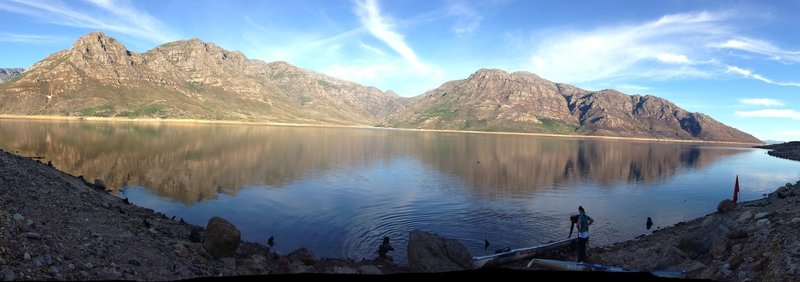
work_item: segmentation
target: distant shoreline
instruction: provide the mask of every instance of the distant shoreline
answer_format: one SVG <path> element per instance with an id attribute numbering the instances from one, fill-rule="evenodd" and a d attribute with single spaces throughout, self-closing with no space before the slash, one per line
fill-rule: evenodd
<path id="1" fill-rule="evenodd" d="M 595 136 L 591 135 L 569 135 L 544 133 L 512 132 L 479 131 L 469 130 L 427 129 L 381 127 L 366 125 L 353 125 L 313 123 L 289 123 L 258 121 L 226 120 L 179 119 L 139 118 L 99 117 L 65 116 L 44 116 L 14 115 L 0 114 L 0 119 L 33 120 L 81 121 L 120 122 L 155 122 L 199 124 L 221 124 L 244 125 L 286 126 L 299 127 L 353 128 L 370 129 L 381 129 L 426 132 L 465 133 L 481 134 L 535 136 L 565 138 L 619 140 L 641 141 L 667 143 L 687 143 L 710 144 L 720 144 L 746 147 L 757 145 L 764 145 L 764 143 L 755 143 L 724 141 L 665 139 L 637 137 Z"/>

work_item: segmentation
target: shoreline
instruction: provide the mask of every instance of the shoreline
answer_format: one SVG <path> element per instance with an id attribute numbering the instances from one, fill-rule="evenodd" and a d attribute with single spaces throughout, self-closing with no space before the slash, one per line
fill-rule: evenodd
<path id="1" fill-rule="evenodd" d="M 308 252 L 298 250 L 287 255 L 277 254 L 260 244 L 242 241 L 233 257 L 216 259 L 195 239 L 193 233 L 205 234 L 205 228 L 169 218 L 151 209 L 137 206 L 109 193 L 98 186 L 29 157 L 25 157 L 0 150 L 0 240 L 0 279 L 12 278 L 28 280 L 56 279 L 61 280 L 85 280 L 90 279 L 171 280 L 217 276 L 234 276 L 291 273 L 370 274 L 393 274 L 410 272 L 407 266 L 400 266 L 379 259 L 357 261 L 339 258 L 308 259 Z M 777 188 L 766 198 L 726 206 L 721 203 L 718 212 L 656 230 L 652 234 L 604 246 L 589 249 L 589 262 L 642 270 L 659 269 L 684 269 L 693 278 L 744 281 L 748 279 L 784 281 L 800 273 L 800 214 L 800 181 Z M 515 270 L 529 270 L 522 261 L 497 268 Z M 551 258 L 572 260 L 574 252 L 556 252 Z"/>
<path id="2" fill-rule="evenodd" d="M 764 143 L 750 143 L 744 142 L 722 141 L 668 139 L 636 137 L 599 136 L 589 135 L 572 135 L 541 133 L 519 132 L 507 132 L 460 130 L 438 129 L 404 128 L 381 127 L 368 125 L 357 125 L 314 123 L 292 123 L 257 121 L 229 120 L 178 119 L 142 118 L 95 117 L 61 116 L 37 116 L 0 114 L 0 120 L 6 119 L 15 120 L 73 121 L 104 122 L 131 122 L 154 123 L 197 124 L 218 124 L 241 125 L 279 126 L 300 127 L 346 128 L 365 129 L 380 129 L 404 131 L 481 134 L 498 135 L 529 136 L 580 139 L 591 139 L 635 141 L 666 143 L 694 144 L 725 145 L 745 147 L 750 147 L 764 145 Z"/>
<path id="3" fill-rule="evenodd" d="M 361 274 L 388 274 L 408 272 L 406 267 L 398 266 L 389 261 L 377 259 L 356 261 L 348 258 L 320 258 L 304 247 L 286 254 L 279 254 L 262 244 L 240 240 L 233 255 L 215 256 L 202 239 L 221 235 L 209 232 L 210 228 L 190 224 L 181 219 L 169 218 L 162 213 L 136 205 L 109 193 L 100 182 L 90 183 L 81 176 L 76 177 L 35 159 L 0 150 L 0 280 L 177 280 L 221 276 L 239 276 L 302 273 Z"/>

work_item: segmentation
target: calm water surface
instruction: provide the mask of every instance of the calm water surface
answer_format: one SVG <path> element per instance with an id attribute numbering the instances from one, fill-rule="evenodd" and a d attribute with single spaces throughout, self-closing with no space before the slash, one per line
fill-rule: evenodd
<path id="1" fill-rule="evenodd" d="M 389 236 L 396 250 L 392 253 L 397 263 L 405 264 L 408 232 L 416 228 L 461 240 L 474 255 L 488 254 L 499 248 L 532 246 L 567 237 L 570 227 L 568 218 L 581 204 L 596 221 L 591 230 L 593 244 L 601 245 L 631 239 L 648 232 L 645 228 L 646 217 L 652 217 L 656 227 L 664 227 L 713 212 L 720 200 L 731 197 L 735 176 L 739 174 L 742 200 L 754 200 L 786 183 L 800 180 L 800 162 L 773 158 L 760 149 L 701 145 L 503 135 L 406 131 L 401 130 L 157 123 L 0 120 L 0 148 L 27 156 L 40 156 L 61 170 L 90 179 L 102 178 L 118 195 L 138 204 L 204 227 L 211 216 L 221 216 L 239 227 L 245 240 L 264 243 L 269 236 L 275 236 L 275 250 L 284 254 L 306 245 L 319 257 L 373 258 L 383 236 Z M 483 240 L 488 239 L 492 245 L 485 251 Z"/>

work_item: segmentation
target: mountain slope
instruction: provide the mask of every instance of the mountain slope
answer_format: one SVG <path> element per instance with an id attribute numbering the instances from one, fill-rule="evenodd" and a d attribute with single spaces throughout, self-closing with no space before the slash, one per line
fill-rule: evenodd
<path id="1" fill-rule="evenodd" d="M 481 69 L 465 79 L 447 82 L 438 88 L 424 93 L 420 98 L 403 110 L 382 120 L 378 125 L 391 127 L 495 131 L 511 131 L 545 133 L 671 139 L 762 143 L 755 137 L 725 125 L 701 113 L 690 113 L 663 99 L 653 96 L 627 95 L 614 90 L 606 90 L 591 92 L 566 84 L 554 83 L 527 72 L 508 73 L 501 70 Z"/>
<path id="2" fill-rule="evenodd" d="M 388 113 L 405 107 L 409 100 L 380 90 L 301 69 L 284 62 L 267 63 L 246 58 L 242 53 L 223 49 L 213 44 L 194 39 L 167 43 L 141 54 L 127 50 L 121 43 L 99 32 L 93 32 L 77 40 L 70 49 L 58 52 L 35 64 L 15 81 L 0 86 L 0 113 L 28 115 L 101 116 L 252 120 L 279 122 L 352 124 L 370 125 Z"/>
<path id="3" fill-rule="evenodd" d="M 22 68 L 0 68 L 0 83 L 3 83 L 12 79 L 20 74 L 24 71 Z"/>

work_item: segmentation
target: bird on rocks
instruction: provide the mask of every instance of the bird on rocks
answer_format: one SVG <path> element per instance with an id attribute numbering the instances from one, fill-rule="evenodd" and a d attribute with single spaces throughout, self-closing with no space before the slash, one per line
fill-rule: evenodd
<path id="1" fill-rule="evenodd" d="M 270 236 L 267 241 L 268 246 L 271 248 L 275 245 L 274 238 L 273 236 Z"/>
<path id="2" fill-rule="evenodd" d="M 652 219 L 649 217 L 648 217 L 646 222 L 646 226 L 647 230 L 650 230 L 653 224 Z"/>
<path id="3" fill-rule="evenodd" d="M 150 228 L 151 226 L 151 224 L 147 221 L 146 217 L 143 221 L 143 223 L 145 227 L 146 228 Z"/>

